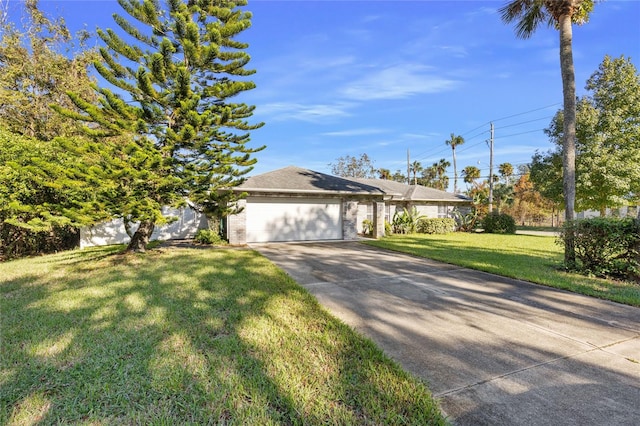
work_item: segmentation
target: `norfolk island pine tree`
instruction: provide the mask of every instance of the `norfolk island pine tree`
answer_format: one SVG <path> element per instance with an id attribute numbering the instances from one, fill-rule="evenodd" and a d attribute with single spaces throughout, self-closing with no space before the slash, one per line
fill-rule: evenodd
<path id="1" fill-rule="evenodd" d="M 250 26 L 251 14 L 239 8 L 246 5 L 246 0 L 232 1 L 197 0 L 193 1 L 117 0 L 125 12 L 136 21 L 136 26 L 121 15 L 114 13 L 114 20 L 126 36 L 126 40 L 110 29 L 97 31 L 105 46 L 100 49 L 100 59 L 93 64 L 99 75 L 116 89 L 93 86 L 99 97 L 98 103 L 88 102 L 76 93 L 67 93 L 81 112 L 56 107 L 61 113 L 87 123 L 85 130 L 94 140 L 91 150 L 102 152 L 103 167 L 95 168 L 93 179 L 101 181 L 102 205 L 115 217 L 122 218 L 126 223 L 140 222 L 128 246 L 128 251 L 144 251 L 155 226 L 171 219 L 162 215 L 162 206 L 182 206 L 186 196 L 206 212 L 228 213 L 238 196 L 230 191 L 219 191 L 238 185 L 257 160 L 251 155 L 265 147 L 249 148 L 250 131 L 261 127 L 263 123 L 251 124 L 246 120 L 252 116 L 255 107 L 229 99 L 256 87 L 247 77 L 256 72 L 245 68 L 250 59 L 245 50 L 249 45 L 234 38 Z"/>

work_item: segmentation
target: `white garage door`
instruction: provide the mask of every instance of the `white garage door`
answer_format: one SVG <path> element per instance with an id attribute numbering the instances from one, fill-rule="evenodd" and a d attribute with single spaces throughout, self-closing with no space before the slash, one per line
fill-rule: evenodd
<path id="1" fill-rule="evenodd" d="M 342 239 L 341 201 L 332 199 L 289 199 L 248 197 L 246 206 L 247 232 L 247 242 L 292 241 L 327 240 Z"/>

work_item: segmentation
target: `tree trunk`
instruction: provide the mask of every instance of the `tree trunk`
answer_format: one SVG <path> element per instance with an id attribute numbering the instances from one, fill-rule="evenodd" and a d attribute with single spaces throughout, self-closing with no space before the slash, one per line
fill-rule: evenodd
<path id="1" fill-rule="evenodd" d="M 126 250 L 128 252 L 137 252 L 144 253 L 149 242 L 151 236 L 153 232 L 155 226 L 154 222 L 150 221 L 144 221 L 140 223 L 138 228 L 132 237 L 130 242 Z"/>
<path id="2" fill-rule="evenodd" d="M 455 145 L 452 150 L 453 154 L 454 177 L 454 194 L 456 194 L 458 193 L 457 186 L 458 177 L 457 170 L 456 158 L 455 151 Z"/>
<path id="3" fill-rule="evenodd" d="M 573 221 L 575 214 L 575 204 L 576 184 L 575 167 L 576 149 L 575 145 L 576 129 L 576 100 L 575 77 L 572 49 L 572 22 L 570 13 L 564 13 L 559 20 L 560 48 L 560 58 L 563 89 L 564 113 L 563 156 L 563 188 L 565 203 L 565 222 Z M 575 267 L 575 249 L 573 233 L 569 231 L 565 239 L 565 253 L 564 258 L 566 267 L 571 269 Z"/>

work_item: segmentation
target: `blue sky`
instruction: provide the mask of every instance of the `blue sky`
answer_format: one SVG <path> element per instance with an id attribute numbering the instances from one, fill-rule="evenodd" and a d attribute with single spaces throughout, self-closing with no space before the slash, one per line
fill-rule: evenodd
<path id="1" fill-rule="evenodd" d="M 426 167 L 442 158 L 451 161 L 451 150 L 444 142 L 452 132 L 464 136 L 467 143 L 457 148 L 458 170 L 470 164 L 477 166 L 488 176 L 489 150 L 485 142 L 489 137 L 489 121 L 495 124 L 494 164 L 509 162 L 515 165 L 528 163 L 535 150 L 547 150 L 552 147 L 542 131 L 562 102 L 557 30 L 542 28 L 529 40 L 516 39 L 512 26 L 502 24 L 497 10 L 505 1 L 284 1 L 250 0 L 246 9 L 254 13 L 253 26 L 242 35 L 242 40 L 248 42 L 257 88 L 244 96 L 243 100 L 256 106 L 255 121 L 264 121 L 266 126 L 252 133 L 253 146 L 266 145 L 266 149 L 257 154 L 258 162 L 252 175 L 291 165 L 328 173 L 332 162 L 342 156 L 368 154 L 376 167 L 406 172 L 407 149 L 411 154 L 411 161 L 418 160 Z M 574 28 L 574 56 L 578 94 L 582 96 L 587 78 L 595 71 L 605 55 L 631 57 L 636 67 L 640 68 L 640 0 L 609 0 L 597 4 L 588 24 Z M 110 14 L 121 11 L 116 1 L 41 1 L 42 8 L 64 18 L 71 28 L 115 27 Z M 17 14 L 17 4 L 11 0 L 9 12 Z"/>

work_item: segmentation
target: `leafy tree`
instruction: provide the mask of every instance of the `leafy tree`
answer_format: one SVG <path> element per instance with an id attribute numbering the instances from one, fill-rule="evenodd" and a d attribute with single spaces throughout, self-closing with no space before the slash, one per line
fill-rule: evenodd
<path id="1" fill-rule="evenodd" d="M 555 212 L 559 211 L 555 205 L 550 200 L 545 198 L 535 189 L 530 177 L 530 172 L 520 173 L 518 181 L 513 186 L 513 196 L 514 202 L 512 206 L 504 211 L 512 215 L 519 223 L 534 222 L 534 223 L 541 222 L 551 213 L 552 227 L 554 223 L 553 220 Z"/>
<path id="2" fill-rule="evenodd" d="M 494 186 L 493 191 L 494 200 L 497 205 L 497 213 L 500 213 L 505 206 L 509 206 L 513 204 L 514 200 L 514 189 L 512 185 L 501 183 Z"/>
<path id="3" fill-rule="evenodd" d="M 88 76 L 87 67 L 95 55 L 94 51 L 82 51 L 85 33 L 78 34 L 79 45 L 74 42 L 63 20 L 49 18 L 40 11 L 37 0 L 26 0 L 23 4 L 27 15 L 20 26 L 5 19 L 0 19 L 0 162 L 2 180 L 0 184 L 0 236 L 3 256 L 17 256 L 71 248 L 75 243 L 76 227 L 104 217 L 98 208 L 90 216 L 85 208 L 95 193 L 93 183 L 82 181 L 78 172 L 90 163 L 89 159 L 76 158 L 72 152 L 61 147 L 73 138 L 75 146 L 84 143 L 79 126 L 75 121 L 58 115 L 50 106 L 53 102 L 73 109 L 73 104 L 65 93 L 67 89 L 75 90 L 93 100 L 92 79 Z M 0 17 L 6 19 L 6 2 L 0 5 Z"/>
<path id="4" fill-rule="evenodd" d="M 407 178 L 400 170 L 396 170 L 396 172 L 392 175 L 391 180 L 402 183 L 406 183 L 407 182 Z"/>
<path id="5" fill-rule="evenodd" d="M 640 189 L 640 171 L 637 166 L 640 162 L 640 77 L 632 63 L 623 57 L 613 60 L 606 56 L 598 70 L 590 77 L 586 88 L 591 92 L 578 101 L 577 114 L 577 193 L 576 204 L 580 210 L 595 209 L 604 215 L 606 208 L 620 206 L 637 200 Z M 559 166 L 561 153 L 559 147 L 563 137 L 563 126 L 564 114 L 559 110 L 545 131 L 550 138 L 559 148 L 544 155 L 538 153 L 534 156 L 532 166 L 532 179 L 543 194 L 558 203 L 558 180 L 562 172 Z"/>
<path id="6" fill-rule="evenodd" d="M 519 38 L 530 38 L 539 26 L 545 24 L 556 27 L 559 31 L 560 41 L 560 63 L 563 91 L 564 114 L 565 118 L 563 136 L 563 192 L 565 200 L 565 217 L 567 221 L 573 220 L 575 209 L 576 179 L 575 161 L 576 153 L 575 141 L 576 127 L 576 95 L 572 43 L 572 25 L 586 23 L 589 15 L 594 6 L 594 0 L 512 0 L 499 9 L 502 19 L 506 23 L 516 22 L 516 33 Z M 575 261 L 575 248 L 570 234 L 565 241 L 565 263 L 569 268 L 573 268 Z"/>
<path id="7" fill-rule="evenodd" d="M 17 28 L 14 23 L 0 21 L 0 106 L 0 124 L 9 131 L 29 137 L 47 141 L 57 136 L 68 136 L 81 133 L 76 121 L 60 117 L 49 105 L 57 104 L 67 108 L 73 108 L 73 104 L 64 91 L 71 90 L 80 94 L 87 99 L 92 99 L 93 93 L 91 88 L 92 80 L 88 75 L 87 68 L 95 56 L 95 52 L 90 50 L 81 51 L 82 45 L 74 46 L 70 33 L 62 20 L 53 20 L 45 16 L 39 9 L 37 0 L 26 0 L 24 4 L 28 15 L 21 28 Z M 77 38 L 82 42 L 86 34 L 79 34 Z"/>
<path id="8" fill-rule="evenodd" d="M 465 140 L 462 136 L 456 136 L 451 132 L 450 139 L 445 141 L 447 146 L 451 146 L 453 158 L 454 176 L 454 193 L 456 194 L 458 193 L 457 184 L 458 179 L 456 159 L 456 147 L 460 145 L 464 144 Z"/>
<path id="9" fill-rule="evenodd" d="M 336 163 L 330 163 L 332 174 L 336 176 L 352 178 L 376 178 L 376 170 L 373 165 L 373 162 L 367 154 L 363 153 L 359 158 L 349 156 L 339 157 L 336 161 Z"/>
<path id="10" fill-rule="evenodd" d="M 49 249 L 68 249 L 70 244 L 63 241 L 73 236 L 75 232 L 72 228 L 94 222 L 98 217 L 88 213 L 95 210 L 90 208 L 94 199 L 94 188 L 91 183 L 79 178 L 79 171 L 92 166 L 87 159 L 80 161 L 66 150 L 60 138 L 46 142 L 13 133 L 0 128 L 0 209 L 0 246 L 2 250 L 0 257 L 11 257 L 42 252 Z"/>
<path id="11" fill-rule="evenodd" d="M 230 99 L 256 86 L 247 78 L 255 72 L 245 68 L 250 59 L 245 49 L 249 46 L 235 38 L 250 25 L 251 14 L 240 9 L 247 1 L 167 0 L 117 0 L 133 22 L 119 14 L 113 15 L 122 35 L 111 29 L 97 31 L 106 46 L 100 49 L 100 60 L 94 63 L 96 71 L 116 89 L 94 87 L 99 96 L 99 103 L 92 103 L 78 93 L 69 93 L 70 99 L 84 112 L 78 115 L 58 106 L 59 111 L 78 120 L 90 123 L 84 130 L 94 138 L 115 137 L 106 147 L 114 161 L 103 165 L 104 171 L 99 173 L 106 178 L 106 171 L 120 171 L 121 175 L 111 181 L 112 192 L 106 201 L 109 211 L 116 217 L 122 217 L 126 223 L 140 222 L 127 249 L 143 252 L 156 224 L 165 220 L 161 210 L 163 205 L 180 206 L 186 195 L 209 214 L 227 214 L 236 197 L 232 192 L 223 190 L 238 185 L 256 162 L 252 155 L 262 148 L 249 148 L 250 131 L 263 125 L 247 123 L 255 108 Z"/>

